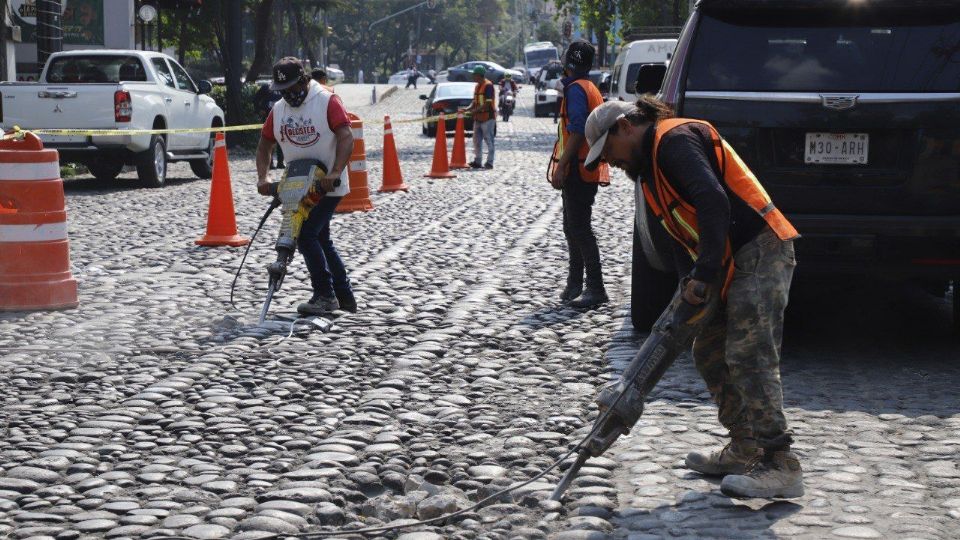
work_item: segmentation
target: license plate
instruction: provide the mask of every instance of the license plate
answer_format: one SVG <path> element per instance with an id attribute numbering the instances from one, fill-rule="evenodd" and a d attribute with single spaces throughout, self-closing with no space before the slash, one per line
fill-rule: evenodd
<path id="1" fill-rule="evenodd" d="M 869 135 L 865 133 L 815 133 L 806 133 L 805 159 L 806 164 L 851 165 L 860 165 L 867 164 L 869 145 Z"/>
<path id="2" fill-rule="evenodd" d="M 81 144 L 87 142 L 87 137 L 80 135 L 41 135 L 41 140 L 46 144 Z"/>

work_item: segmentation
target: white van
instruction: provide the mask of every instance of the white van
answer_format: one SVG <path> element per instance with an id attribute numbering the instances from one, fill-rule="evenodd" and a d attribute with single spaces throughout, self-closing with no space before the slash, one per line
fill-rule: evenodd
<path id="1" fill-rule="evenodd" d="M 635 99 L 635 91 L 634 87 L 640 67 L 644 64 L 666 64 L 672 55 L 677 43 L 677 39 L 653 39 L 634 41 L 624 46 L 618 55 L 613 68 L 610 92 L 610 99 L 618 99 L 622 101 L 631 101 Z"/>

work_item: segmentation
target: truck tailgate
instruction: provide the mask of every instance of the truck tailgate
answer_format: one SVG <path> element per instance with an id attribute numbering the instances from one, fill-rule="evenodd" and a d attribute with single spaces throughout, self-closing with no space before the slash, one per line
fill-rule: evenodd
<path id="1" fill-rule="evenodd" d="M 0 89 L 3 93 L 3 126 L 8 127 L 17 125 L 25 129 L 109 129 L 117 127 L 114 118 L 114 93 L 120 87 L 114 84 L 53 85 L 38 84 L 36 85 L 12 86 Z M 41 138 L 46 142 L 82 142 L 87 138 L 80 136 L 57 136 L 45 135 Z"/>

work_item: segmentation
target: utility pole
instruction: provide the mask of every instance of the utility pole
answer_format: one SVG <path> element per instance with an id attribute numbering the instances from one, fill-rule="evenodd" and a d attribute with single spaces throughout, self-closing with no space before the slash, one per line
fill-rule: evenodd
<path id="1" fill-rule="evenodd" d="M 243 48 L 241 16 L 242 18 L 242 2 L 223 2 L 227 10 L 226 16 L 227 20 L 226 34 L 227 46 L 227 60 L 228 64 L 226 76 L 227 104 L 227 125 L 237 125 L 241 120 L 241 106 L 240 102 L 242 85 L 241 78 L 241 65 Z M 232 146 L 237 143 L 237 138 L 235 134 L 231 142 Z M 230 132 L 236 134 L 240 132 Z"/>
<path id="2" fill-rule="evenodd" d="M 36 36 L 37 44 L 37 52 L 38 72 L 42 72 L 44 65 L 51 54 L 62 51 L 62 9 L 61 0 L 36 0 L 37 18 Z"/>

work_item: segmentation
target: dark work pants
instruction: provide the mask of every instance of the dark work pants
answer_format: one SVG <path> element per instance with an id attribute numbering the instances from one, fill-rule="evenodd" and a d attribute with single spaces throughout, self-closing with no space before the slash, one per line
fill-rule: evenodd
<path id="1" fill-rule="evenodd" d="M 330 223 L 335 209 L 341 198 L 324 196 L 312 210 L 302 226 L 298 242 L 298 247 L 308 268 L 314 293 L 324 297 L 333 297 L 335 291 L 350 292 L 351 287 L 344 264 L 336 250 L 330 235 Z"/>
<path id="2" fill-rule="evenodd" d="M 582 284 L 584 272 L 586 272 L 586 286 L 590 288 L 603 289 L 603 283 L 599 250 L 591 222 L 593 205 L 599 184 L 585 182 L 581 179 L 578 166 L 566 179 L 562 190 L 563 210 L 563 230 L 567 241 L 569 253 L 569 263 L 568 284 Z"/>

